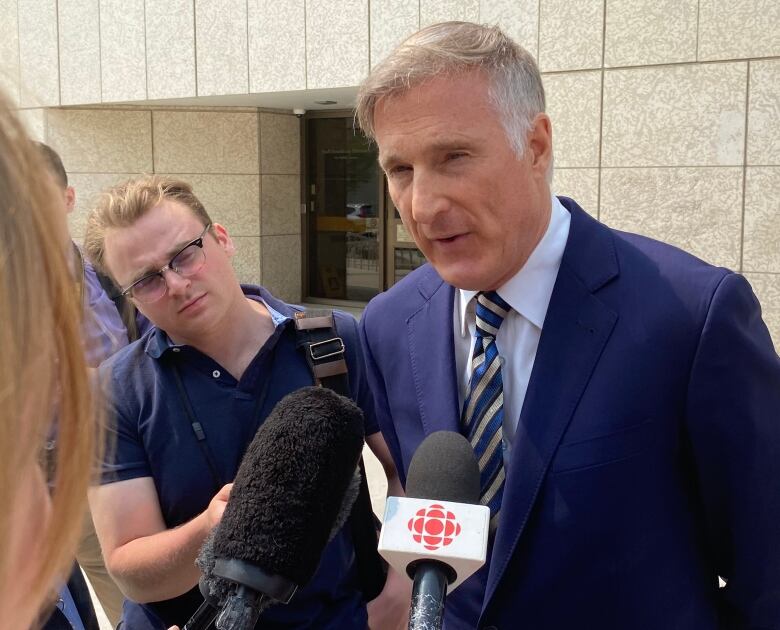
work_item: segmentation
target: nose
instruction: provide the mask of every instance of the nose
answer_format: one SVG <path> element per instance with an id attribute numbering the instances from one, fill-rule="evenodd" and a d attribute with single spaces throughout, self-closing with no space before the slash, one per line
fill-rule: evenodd
<path id="1" fill-rule="evenodd" d="M 418 169 L 414 175 L 412 195 L 412 217 L 417 224 L 432 224 L 438 216 L 447 210 L 450 205 L 443 179 L 435 173 L 422 171 Z"/>
<path id="2" fill-rule="evenodd" d="M 167 287 L 168 293 L 172 295 L 179 295 L 184 294 L 191 284 L 189 278 L 184 277 L 177 273 L 171 269 L 166 269 L 163 274 Z"/>

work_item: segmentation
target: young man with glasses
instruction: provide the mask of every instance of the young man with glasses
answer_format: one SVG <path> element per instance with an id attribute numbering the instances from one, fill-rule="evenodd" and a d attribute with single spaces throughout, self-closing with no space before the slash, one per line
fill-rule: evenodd
<path id="1" fill-rule="evenodd" d="M 312 384 L 311 370 L 297 345 L 293 319 L 297 309 L 276 299 L 262 287 L 238 284 L 230 260 L 236 249 L 226 229 L 212 220 L 187 183 L 157 176 L 146 176 L 111 189 L 90 216 L 85 243 L 86 254 L 97 268 L 108 273 L 137 307 L 156 327 L 100 368 L 116 425 L 115 440 L 101 485 L 91 491 L 90 502 L 108 567 L 127 597 L 123 618 L 126 629 L 139 630 L 183 625 L 202 601 L 197 588 L 199 572 L 194 562 L 204 540 L 221 517 L 244 450 L 275 403 L 292 390 Z M 366 606 L 355 574 L 353 542 L 346 527 L 327 546 L 316 575 L 288 606 L 272 607 L 261 618 L 263 628 L 366 628 Z M 345 343 L 351 393 L 362 409 L 372 409 L 353 317 L 335 312 L 336 326 Z M 367 442 L 389 471 L 390 492 L 400 491 L 389 454 L 371 414 L 366 415 Z M 392 607 L 391 588 L 377 599 Z M 196 421 L 202 429 L 197 436 L 192 429 Z"/>

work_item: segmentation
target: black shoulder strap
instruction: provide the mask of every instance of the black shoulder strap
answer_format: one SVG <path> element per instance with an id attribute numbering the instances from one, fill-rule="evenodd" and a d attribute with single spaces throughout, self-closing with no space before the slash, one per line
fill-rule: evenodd
<path id="1" fill-rule="evenodd" d="M 96 274 L 101 286 L 107 295 L 114 303 L 118 313 L 127 331 L 128 339 L 131 343 L 140 337 L 136 321 L 136 309 L 125 296 L 122 296 L 119 288 L 110 277 L 95 269 Z"/>
<path id="2" fill-rule="evenodd" d="M 294 313 L 298 348 L 303 350 L 317 385 L 329 388 L 342 396 L 350 397 L 348 373 L 343 339 L 337 333 L 333 312 L 329 310 L 308 310 Z M 361 477 L 360 490 L 349 519 L 355 551 L 358 580 L 366 601 L 370 601 L 381 593 L 386 580 L 387 564 L 377 551 L 377 531 L 379 523 L 373 512 L 364 463 L 362 456 L 359 463 Z"/>

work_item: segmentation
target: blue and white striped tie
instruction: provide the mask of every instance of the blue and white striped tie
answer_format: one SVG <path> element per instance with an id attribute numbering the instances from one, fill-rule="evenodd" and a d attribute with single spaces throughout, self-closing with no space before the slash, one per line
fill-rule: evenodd
<path id="1" fill-rule="evenodd" d="M 502 442 L 503 434 L 503 387 L 499 354 L 495 340 L 499 328 L 511 308 L 495 291 L 478 293 L 476 307 L 476 336 L 472 359 L 472 371 L 468 394 L 464 402 L 461 420 L 464 433 L 473 447 L 479 466 L 481 481 L 481 493 L 480 502 L 490 508 L 491 519 L 490 524 L 492 532 L 497 526 L 505 479 Z"/>

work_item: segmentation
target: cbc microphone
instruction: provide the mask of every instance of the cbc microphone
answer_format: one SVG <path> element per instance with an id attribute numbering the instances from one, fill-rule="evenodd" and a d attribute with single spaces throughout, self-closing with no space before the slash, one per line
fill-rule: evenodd
<path id="1" fill-rule="evenodd" d="M 379 552 L 399 573 L 408 575 L 414 582 L 408 630 L 441 630 L 445 599 L 448 589 L 452 591 L 485 563 L 488 543 L 490 511 L 486 506 L 478 505 L 480 492 L 480 474 L 472 447 L 466 438 L 456 432 L 440 431 L 428 436 L 420 445 L 412 458 L 407 476 L 406 497 L 388 497 L 379 544 Z"/>
<path id="2" fill-rule="evenodd" d="M 346 521 L 358 493 L 360 480 L 358 468 L 364 436 L 362 411 L 349 400 L 326 388 L 306 387 L 290 394 L 280 401 L 257 432 L 242 461 L 221 521 L 207 540 L 196 562 L 204 574 L 201 589 L 207 599 L 202 608 L 212 608 L 218 630 L 251 630 L 264 609 L 276 602 L 288 603 L 298 588 L 307 584 L 317 569 L 324 547 Z M 197 612 L 190 621 L 192 628 L 201 627 L 195 624 Z"/>

